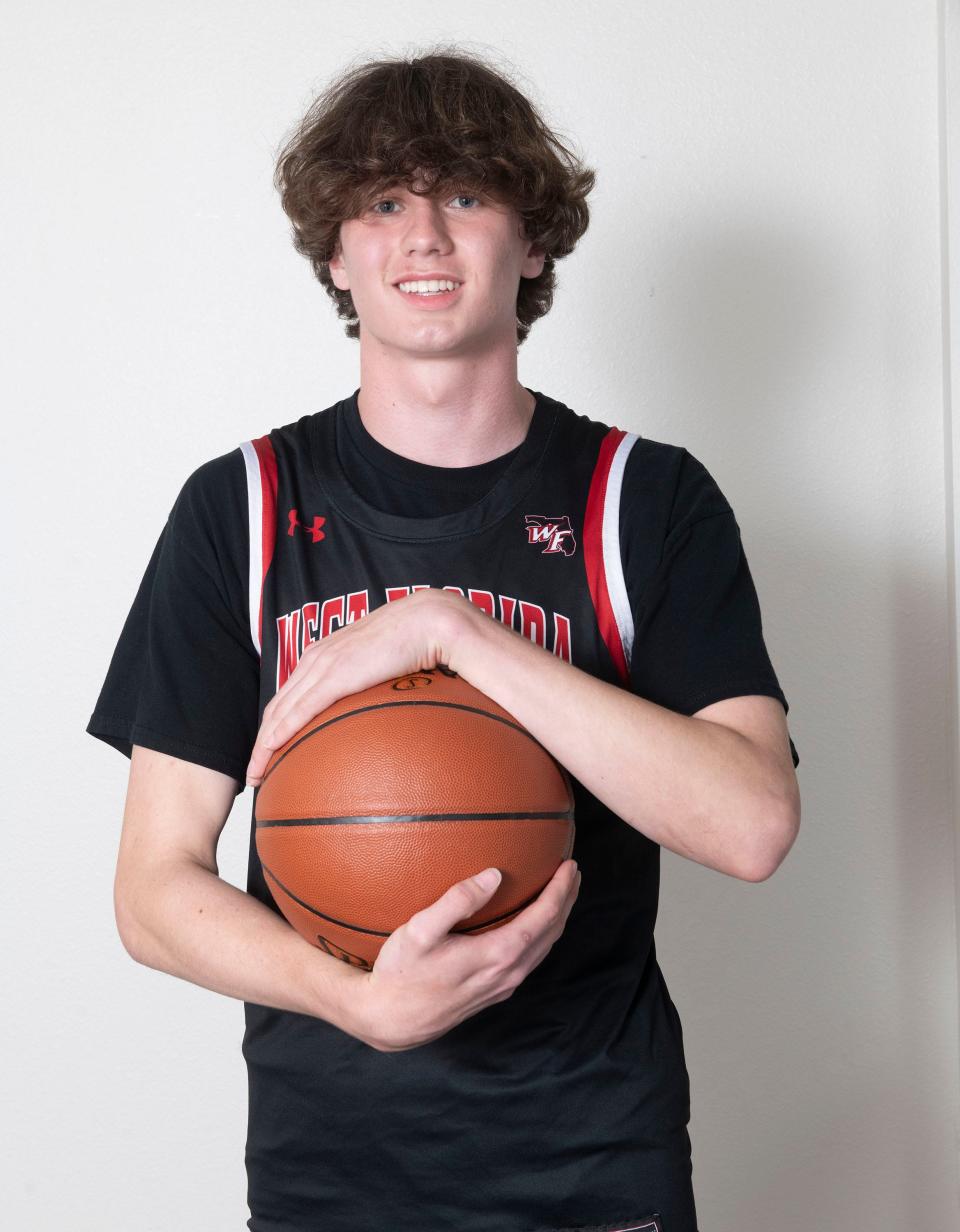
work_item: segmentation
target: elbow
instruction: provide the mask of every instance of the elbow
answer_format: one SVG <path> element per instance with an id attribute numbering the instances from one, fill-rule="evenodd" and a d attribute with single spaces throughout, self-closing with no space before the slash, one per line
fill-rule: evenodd
<path id="1" fill-rule="evenodd" d="M 124 948 L 130 957 L 139 963 L 144 964 L 142 953 L 141 930 L 128 901 L 129 896 L 123 892 L 118 877 L 114 884 L 114 912 L 117 931 Z"/>
<path id="2" fill-rule="evenodd" d="M 762 837 L 754 844 L 745 868 L 740 874 L 741 879 L 754 883 L 758 883 L 768 880 L 782 864 L 795 842 L 798 835 L 800 823 L 800 802 L 798 792 L 793 800 L 778 816 L 775 822 L 754 827 L 755 832 Z"/>

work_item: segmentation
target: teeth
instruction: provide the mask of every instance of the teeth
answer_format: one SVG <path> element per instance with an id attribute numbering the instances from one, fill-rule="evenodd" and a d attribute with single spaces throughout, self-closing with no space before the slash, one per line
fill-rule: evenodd
<path id="1" fill-rule="evenodd" d="M 399 287 L 403 292 L 424 294 L 455 289 L 461 285 L 458 281 L 442 280 L 421 280 L 398 283 Z"/>

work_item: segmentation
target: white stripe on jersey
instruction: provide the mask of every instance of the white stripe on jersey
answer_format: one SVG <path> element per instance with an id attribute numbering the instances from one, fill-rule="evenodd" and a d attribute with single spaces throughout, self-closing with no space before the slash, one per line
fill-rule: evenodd
<path id="1" fill-rule="evenodd" d="M 263 514 L 263 499 L 260 463 L 255 447 L 251 441 L 245 441 L 240 446 L 244 458 L 247 482 L 249 533 L 249 560 L 248 599 L 251 634 L 256 653 L 261 656 L 261 648 L 259 636 L 259 620 L 262 578 Z"/>
<path id="2" fill-rule="evenodd" d="M 602 548 L 607 591 L 622 643 L 627 667 L 630 668 L 634 638 L 634 626 L 632 610 L 626 586 L 620 544 L 620 509 L 623 476 L 628 455 L 640 436 L 626 432 L 621 440 L 611 460 L 606 486 L 602 522 Z"/>

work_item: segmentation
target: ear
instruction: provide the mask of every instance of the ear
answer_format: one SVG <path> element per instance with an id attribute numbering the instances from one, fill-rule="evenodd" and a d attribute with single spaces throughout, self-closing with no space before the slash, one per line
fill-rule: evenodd
<path id="1" fill-rule="evenodd" d="M 546 256 L 545 250 L 532 243 L 524 259 L 521 270 L 521 277 L 534 278 L 540 275 L 544 267 Z"/>
<path id="2" fill-rule="evenodd" d="M 338 239 L 335 253 L 328 263 L 332 279 L 336 288 L 345 291 L 350 289 L 349 282 L 343 259 L 341 246 Z"/>

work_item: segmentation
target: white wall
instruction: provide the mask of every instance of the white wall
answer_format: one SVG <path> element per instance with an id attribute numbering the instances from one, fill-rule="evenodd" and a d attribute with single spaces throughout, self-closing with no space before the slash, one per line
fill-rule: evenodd
<path id="1" fill-rule="evenodd" d="M 8 663 L 3 1058 L 5 1216 L 30 1232 L 187 1229 L 238 1232 L 247 1217 L 243 1163 L 246 1105 L 241 1004 L 133 964 L 116 937 L 110 895 L 128 763 L 83 731 L 148 556 L 183 478 L 204 460 L 342 397 L 357 385 L 358 357 L 305 261 L 295 253 L 270 179 L 275 148 L 319 87 L 350 58 L 400 53 L 445 38 L 505 55 L 552 122 L 575 139 L 598 174 L 591 226 L 578 251 L 560 265 L 558 302 L 520 351 L 520 378 L 593 417 L 687 447 L 711 469 L 737 512 L 801 760 L 803 830 L 785 865 L 765 884 L 742 883 L 665 852 L 658 956 L 683 1020 L 693 1095 L 694 1178 L 702 1232 L 900 1227 L 935 1232 L 958 1226 L 958 1046 L 954 820 L 953 454 L 945 369 L 937 6 L 934 0 L 686 0 L 586 7 L 578 3 L 273 3 L 33 3 L 8 4 L 2 70 L 4 401 L 11 409 L 6 438 Z M 243 794 L 221 841 L 221 873 L 243 886 L 250 793 Z M 947 2 L 955 56 L 958 8 Z"/>

